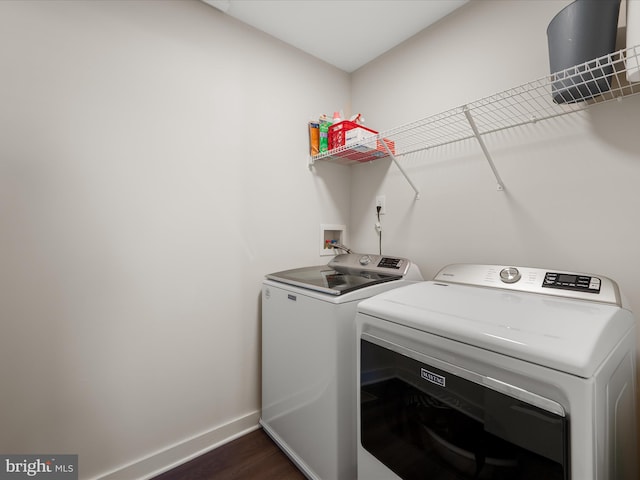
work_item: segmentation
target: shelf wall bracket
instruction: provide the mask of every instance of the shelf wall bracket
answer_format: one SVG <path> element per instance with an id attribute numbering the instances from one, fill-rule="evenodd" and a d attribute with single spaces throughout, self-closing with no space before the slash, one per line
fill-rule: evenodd
<path id="1" fill-rule="evenodd" d="M 466 105 L 463 107 L 463 111 L 472 130 L 484 154 L 495 177 L 497 182 L 497 190 L 502 192 L 505 188 L 501 178 L 496 168 L 492 158 L 484 142 L 468 107 Z"/>
<path id="2" fill-rule="evenodd" d="M 406 172 L 397 160 L 394 154 L 392 153 L 384 139 L 380 138 L 379 142 L 385 149 L 388 155 L 392 160 L 405 178 L 414 191 L 415 193 L 415 200 L 420 200 L 420 192 L 412 181 L 409 177 Z"/>

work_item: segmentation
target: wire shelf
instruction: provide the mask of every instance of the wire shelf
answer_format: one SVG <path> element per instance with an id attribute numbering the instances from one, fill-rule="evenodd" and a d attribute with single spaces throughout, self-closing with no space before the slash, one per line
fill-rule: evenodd
<path id="1" fill-rule="evenodd" d="M 594 105 L 640 93 L 640 45 L 615 52 L 519 86 L 408 124 L 385 131 L 354 144 L 348 144 L 312 157 L 310 163 L 320 160 L 349 165 L 372 161 L 391 156 L 396 157 L 476 137 L 481 142 L 480 136 L 584 110 Z M 632 75 L 634 82 L 627 81 L 627 74 Z M 393 149 L 387 149 L 384 144 L 393 145 Z"/>

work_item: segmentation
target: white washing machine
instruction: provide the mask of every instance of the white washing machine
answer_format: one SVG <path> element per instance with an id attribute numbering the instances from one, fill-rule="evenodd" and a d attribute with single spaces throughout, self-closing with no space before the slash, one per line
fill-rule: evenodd
<path id="1" fill-rule="evenodd" d="M 636 337 L 634 316 L 625 306 L 615 283 L 604 276 L 549 270 L 482 265 L 451 265 L 440 271 L 434 280 L 400 288 L 361 302 L 357 309 L 357 418 L 358 480 L 420 479 L 637 480 L 635 363 Z"/>
<path id="2" fill-rule="evenodd" d="M 301 268 L 267 275 L 262 288 L 262 413 L 260 423 L 266 432 L 294 462 L 308 478 L 320 480 L 354 480 L 356 476 L 356 412 L 354 383 L 356 378 L 355 312 L 358 302 L 371 296 L 423 279 L 416 265 L 403 258 L 372 255 L 345 254 L 336 256 L 326 265 Z"/>

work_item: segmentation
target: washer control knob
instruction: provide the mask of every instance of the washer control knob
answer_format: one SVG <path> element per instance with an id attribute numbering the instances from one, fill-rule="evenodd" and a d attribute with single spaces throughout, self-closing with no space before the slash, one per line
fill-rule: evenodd
<path id="1" fill-rule="evenodd" d="M 371 261 L 371 257 L 368 255 L 363 255 L 365 256 L 361 256 L 359 260 L 359 263 L 364 266 L 369 264 Z"/>
<path id="2" fill-rule="evenodd" d="M 513 267 L 508 267 L 500 270 L 500 276 L 501 280 L 505 283 L 514 283 L 518 281 L 521 277 L 521 275 L 517 268 Z"/>

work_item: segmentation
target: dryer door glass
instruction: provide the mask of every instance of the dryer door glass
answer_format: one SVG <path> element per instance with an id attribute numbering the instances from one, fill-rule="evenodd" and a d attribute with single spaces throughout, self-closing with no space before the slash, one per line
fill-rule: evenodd
<path id="1" fill-rule="evenodd" d="M 569 478 L 568 459 L 568 423 L 562 412 L 552 412 L 553 408 L 544 408 L 546 404 L 558 405 L 539 396 L 541 408 L 488 387 L 481 381 L 471 381 L 442 368 L 444 362 L 438 362 L 439 368 L 361 338 L 360 404 L 361 438 L 362 446 L 403 480 L 422 480 L 426 478 L 445 480 L 474 479 L 565 480 Z"/>

